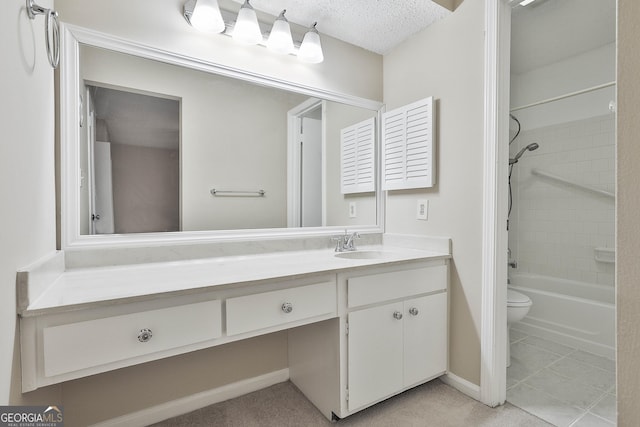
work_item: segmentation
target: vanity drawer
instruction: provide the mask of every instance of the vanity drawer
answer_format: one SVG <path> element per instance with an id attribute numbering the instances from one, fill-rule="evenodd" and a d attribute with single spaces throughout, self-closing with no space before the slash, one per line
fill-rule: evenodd
<path id="1" fill-rule="evenodd" d="M 437 266 L 420 268 L 348 278 L 348 308 L 383 302 L 447 289 L 448 273 L 446 264 Z"/>
<path id="2" fill-rule="evenodd" d="M 299 321 L 319 316 L 332 315 L 337 315 L 336 282 L 325 282 L 321 283 L 227 299 L 226 303 L 227 335 L 234 335 Z"/>
<path id="3" fill-rule="evenodd" d="M 218 338 L 222 332 L 221 302 L 217 300 L 92 320 L 43 328 L 44 375 L 48 377 L 123 360 Z"/>

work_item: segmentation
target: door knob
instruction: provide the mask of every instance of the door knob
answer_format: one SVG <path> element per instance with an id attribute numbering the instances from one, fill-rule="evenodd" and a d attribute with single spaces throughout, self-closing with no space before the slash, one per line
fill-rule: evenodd
<path id="1" fill-rule="evenodd" d="M 417 316 L 419 314 L 419 310 L 415 307 L 413 307 L 409 309 L 409 313 L 414 316 Z"/>
<path id="2" fill-rule="evenodd" d="M 396 310 L 393 314 L 393 317 L 398 320 L 401 320 L 403 318 L 403 314 L 401 312 L 397 311 Z"/>

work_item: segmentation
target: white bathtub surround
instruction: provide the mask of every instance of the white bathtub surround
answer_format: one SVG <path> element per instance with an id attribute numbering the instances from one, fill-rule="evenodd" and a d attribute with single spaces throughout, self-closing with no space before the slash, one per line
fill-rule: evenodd
<path id="1" fill-rule="evenodd" d="M 615 116 L 610 114 L 601 116 L 523 131 L 510 148 L 512 155 L 527 144 L 537 142 L 540 148 L 523 156 L 514 167 L 512 176 L 513 206 L 510 224 L 509 243 L 514 258 L 518 261 L 518 272 L 529 273 L 609 286 L 614 286 L 614 263 L 606 262 L 594 252 L 596 248 L 614 249 L 614 200 L 530 173 L 532 169 L 537 169 L 579 184 L 615 193 Z"/>
<path id="2" fill-rule="evenodd" d="M 573 427 L 586 426 L 614 426 L 616 420 L 615 391 L 615 364 L 613 360 L 577 349 L 573 347 L 528 334 L 520 329 L 514 329 L 512 335 L 512 364 L 507 371 L 507 401 L 557 426 L 569 426 Z"/>
<path id="3" fill-rule="evenodd" d="M 613 287 L 551 277 L 528 274 L 512 274 L 510 288 L 529 296 L 533 303 L 528 315 L 515 326 L 523 331 L 612 359 L 615 358 L 615 292 Z"/>

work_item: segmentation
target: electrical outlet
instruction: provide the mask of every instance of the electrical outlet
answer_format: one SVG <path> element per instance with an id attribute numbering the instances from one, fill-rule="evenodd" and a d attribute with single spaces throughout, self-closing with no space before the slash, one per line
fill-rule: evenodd
<path id="1" fill-rule="evenodd" d="M 356 209 L 356 203 L 354 202 L 350 202 L 349 205 L 349 218 L 356 218 L 357 214 Z"/>
<path id="2" fill-rule="evenodd" d="M 418 200 L 417 202 L 416 219 L 421 220 L 428 220 L 428 200 Z"/>

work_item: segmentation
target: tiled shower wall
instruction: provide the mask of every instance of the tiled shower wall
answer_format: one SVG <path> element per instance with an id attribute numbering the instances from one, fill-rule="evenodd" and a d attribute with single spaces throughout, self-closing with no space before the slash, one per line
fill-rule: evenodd
<path id="1" fill-rule="evenodd" d="M 615 178 L 615 115 L 608 115 L 523 131 L 510 146 L 511 158 L 523 147 L 533 142 L 538 143 L 540 147 L 535 151 L 526 153 L 514 167 L 511 178 L 513 199 L 509 231 L 509 246 L 512 252 L 512 258 L 518 261 L 517 271 L 614 286 L 614 264 L 596 261 L 594 255 L 595 247 L 614 248 L 614 200 L 531 174 L 531 170 L 536 169 L 553 174 L 579 184 L 614 192 Z"/>

